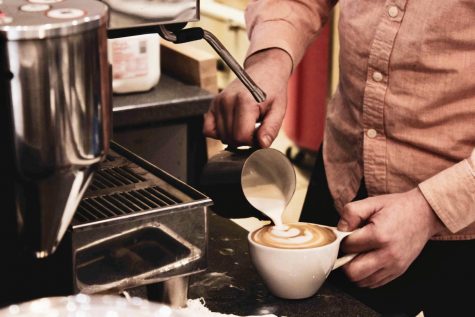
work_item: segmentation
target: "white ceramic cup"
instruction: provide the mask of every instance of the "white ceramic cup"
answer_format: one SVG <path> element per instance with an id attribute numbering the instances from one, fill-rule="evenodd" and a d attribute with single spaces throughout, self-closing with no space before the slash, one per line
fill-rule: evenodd
<path id="1" fill-rule="evenodd" d="M 294 249 L 271 247 L 259 244 L 252 240 L 253 231 L 248 234 L 248 242 L 251 261 L 266 285 L 272 294 L 278 297 L 288 299 L 301 299 L 313 296 L 320 288 L 329 275 L 331 271 L 351 261 L 357 254 L 349 254 L 337 259 L 340 244 L 343 239 L 351 233 L 339 231 L 334 227 L 319 225 L 328 228 L 332 230 L 337 238 L 332 242 L 322 246 L 303 249 Z"/>

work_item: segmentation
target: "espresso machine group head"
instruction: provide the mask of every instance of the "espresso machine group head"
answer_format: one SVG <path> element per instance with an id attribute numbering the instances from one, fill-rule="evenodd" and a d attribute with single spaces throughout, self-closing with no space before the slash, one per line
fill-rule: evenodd
<path id="1" fill-rule="evenodd" d="M 206 264 L 206 207 L 212 203 L 208 198 L 118 146 L 110 157 L 112 106 L 112 88 L 111 67 L 107 59 L 107 39 L 147 33 L 159 33 L 164 39 L 177 43 L 205 39 L 232 69 L 258 102 L 263 102 L 265 95 L 215 37 L 209 32 L 200 28 L 185 28 L 187 22 L 199 20 L 199 0 L 0 0 L 0 144 L 4 146 L 1 183 L 3 203 L 0 213 L 0 279 L 2 283 L 0 305 L 45 296 L 67 294 L 87 290 L 114 291 L 202 271 Z M 176 254 L 171 263 L 134 263 L 135 274 L 126 271 L 120 279 L 100 283 L 90 263 L 105 258 L 128 265 L 124 258 L 142 260 L 148 256 L 133 246 L 125 253 L 120 243 L 137 243 L 137 239 L 163 239 Z M 179 211 L 199 209 L 197 224 L 183 224 L 189 216 L 179 215 Z M 103 185 L 107 183 L 123 193 L 123 197 Z M 119 247 L 117 252 L 102 254 L 113 246 Z"/>

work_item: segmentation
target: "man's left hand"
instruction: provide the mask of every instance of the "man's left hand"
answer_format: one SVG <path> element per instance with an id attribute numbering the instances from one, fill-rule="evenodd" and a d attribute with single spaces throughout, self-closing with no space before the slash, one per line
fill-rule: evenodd
<path id="1" fill-rule="evenodd" d="M 444 228 L 443 224 L 426 201 L 419 189 L 417 188 L 404 193 L 384 195 L 369 198 L 347 204 L 342 212 L 340 221 L 337 229 L 344 231 L 356 230 L 345 239 L 342 245 L 343 250 L 347 253 L 360 253 L 357 257 L 343 267 L 347 276 L 359 286 L 364 287 L 375 288 L 383 285 L 403 274 L 419 254 L 428 240 Z"/>

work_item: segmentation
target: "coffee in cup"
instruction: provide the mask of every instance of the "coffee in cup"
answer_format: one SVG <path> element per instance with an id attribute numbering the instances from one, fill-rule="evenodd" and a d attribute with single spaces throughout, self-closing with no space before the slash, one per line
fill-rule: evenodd
<path id="1" fill-rule="evenodd" d="M 333 243 L 337 238 L 334 232 L 328 228 L 309 223 L 292 223 L 292 224 L 277 226 L 268 225 L 261 228 L 254 232 L 251 236 L 252 240 L 261 245 L 271 247 L 289 249 L 301 249 L 318 247 Z"/>
<path id="2" fill-rule="evenodd" d="M 299 222 L 280 226 L 265 226 L 249 233 L 248 242 L 251 261 L 271 293 L 278 297 L 289 299 L 300 299 L 312 296 L 317 292 L 332 270 L 344 265 L 357 255 L 353 254 L 337 259 L 340 243 L 351 232 L 342 232 L 333 227 L 329 227 L 315 224 Z"/>

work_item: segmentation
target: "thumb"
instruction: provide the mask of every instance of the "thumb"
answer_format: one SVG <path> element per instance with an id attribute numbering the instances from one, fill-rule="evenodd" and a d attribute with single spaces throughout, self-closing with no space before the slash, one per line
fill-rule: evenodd
<path id="1" fill-rule="evenodd" d="M 257 132 L 257 139 L 261 147 L 264 148 L 270 147 L 273 142 L 277 136 L 281 126 L 285 114 L 285 110 L 286 102 L 282 101 L 278 102 L 277 99 L 273 104 L 269 105 L 269 109 L 265 115 L 262 124 Z"/>
<path id="2" fill-rule="evenodd" d="M 349 203 L 345 205 L 341 213 L 341 217 L 337 226 L 337 229 L 341 231 L 351 231 L 356 229 L 360 227 L 367 222 L 370 217 L 382 208 L 382 203 L 378 197 L 373 197 Z"/>

